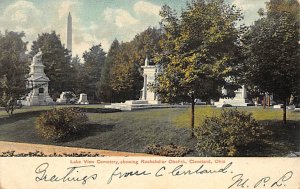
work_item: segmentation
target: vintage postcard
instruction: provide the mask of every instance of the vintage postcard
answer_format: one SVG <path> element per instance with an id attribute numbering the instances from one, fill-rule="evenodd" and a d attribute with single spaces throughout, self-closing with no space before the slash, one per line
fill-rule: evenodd
<path id="1" fill-rule="evenodd" d="M 186 188 L 226 189 L 251 188 L 264 189 L 273 188 L 300 189 L 300 50 L 299 0 L 105 0 L 0 0 L 0 189 L 75 188 Z"/>

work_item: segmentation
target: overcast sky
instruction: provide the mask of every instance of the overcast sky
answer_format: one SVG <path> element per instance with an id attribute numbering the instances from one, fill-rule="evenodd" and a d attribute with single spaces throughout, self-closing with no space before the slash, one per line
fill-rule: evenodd
<path id="1" fill-rule="evenodd" d="M 167 4 L 173 8 L 180 11 L 186 4 L 186 0 L 0 0 L 0 30 L 2 33 L 6 30 L 19 31 L 23 31 L 27 34 L 25 40 L 29 42 L 29 49 L 32 41 L 37 39 L 37 35 L 43 32 L 50 32 L 54 30 L 61 36 L 62 43 L 66 44 L 66 26 L 68 13 L 70 10 L 73 20 L 73 55 L 77 54 L 81 57 L 82 53 L 93 45 L 101 43 L 105 51 L 109 49 L 111 42 L 116 38 L 120 41 L 129 41 L 139 32 L 143 31 L 149 26 L 156 26 L 160 20 L 158 13 L 163 4 Z M 243 22 L 248 25 L 258 18 L 257 9 L 265 7 L 265 0 L 226 0 L 235 4 L 245 12 L 245 19 Z"/>

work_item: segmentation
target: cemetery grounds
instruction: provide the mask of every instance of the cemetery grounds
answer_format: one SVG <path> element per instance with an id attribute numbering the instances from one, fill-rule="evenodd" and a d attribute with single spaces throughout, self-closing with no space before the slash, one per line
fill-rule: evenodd
<path id="1" fill-rule="evenodd" d="M 13 117 L 8 117 L 4 110 L 0 110 L 0 141 L 18 142 L 23 143 L 42 144 L 73 147 L 118 151 L 138 153 L 145 153 L 145 148 L 150 145 L 165 145 L 174 144 L 192 149 L 186 156 L 198 156 L 198 152 L 195 149 L 196 139 L 191 139 L 189 126 L 190 120 L 190 111 L 189 107 L 175 108 L 147 109 L 144 110 L 109 113 L 88 113 L 93 111 L 87 111 L 89 121 L 86 130 L 78 136 L 71 138 L 63 142 L 55 142 L 46 140 L 40 137 L 37 132 L 35 126 L 36 118 L 43 112 L 52 108 L 51 106 L 38 106 L 34 107 L 25 107 L 16 110 Z M 256 120 L 266 129 L 273 131 L 272 137 L 265 139 L 266 145 L 257 147 L 250 148 L 244 156 L 272 156 L 281 157 L 300 152 L 300 112 L 292 111 L 287 111 L 287 118 L 288 122 L 286 126 L 283 126 L 281 121 L 282 117 L 282 110 L 278 109 L 257 107 L 241 107 L 237 110 L 251 112 Z M 200 126 L 206 116 L 219 115 L 222 109 L 208 106 L 196 106 L 195 115 L 195 123 L 196 127 Z M 88 110 L 104 108 L 104 105 L 85 105 L 80 107 Z"/>

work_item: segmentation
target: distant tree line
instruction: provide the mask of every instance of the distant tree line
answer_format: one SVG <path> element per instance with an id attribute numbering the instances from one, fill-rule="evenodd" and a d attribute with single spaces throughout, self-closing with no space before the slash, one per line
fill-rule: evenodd
<path id="1" fill-rule="evenodd" d="M 53 32 L 40 34 L 34 42 L 27 58 L 25 54 L 26 44 L 22 39 L 25 33 L 7 32 L 0 35 L 0 77 L 1 85 L 0 90 L 1 106 L 6 106 L 24 95 L 25 79 L 30 59 L 41 49 L 43 53 L 43 62 L 45 66 L 45 72 L 50 79 L 49 88 L 50 95 L 55 99 L 63 91 L 71 91 L 76 94 L 87 93 L 90 102 L 94 103 L 105 102 L 120 102 L 130 99 L 138 99 L 143 82 L 141 68 L 146 57 L 150 59 L 156 64 L 162 64 L 163 74 L 157 78 L 159 84 L 151 88 L 160 94 L 162 101 L 172 103 L 183 101 L 191 101 L 191 127 L 194 127 L 194 99 L 199 98 L 207 101 L 212 98 L 217 99 L 221 96 L 221 88 L 225 87 L 233 91 L 241 85 L 246 84 L 253 97 L 266 93 L 273 94 L 275 100 L 284 104 L 283 120 L 286 121 L 286 106 L 289 98 L 299 99 L 300 88 L 299 47 L 299 2 L 295 0 L 272 0 L 266 4 L 266 9 L 257 11 L 261 17 L 250 26 L 238 25 L 244 15 L 239 8 L 222 0 L 192 0 L 178 13 L 165 4 L 162 8 L 160 14 L 162 18 L 159 28 L 149 28 L 138 34 L 129 42 L 114 40 L 108 52 L 104 52 L 101 44 L 95 45 L 83 53 L 82 59 L 77 55 L 72 58 L 70 53 L 61 42 L 60 36 Z M 229 97 L 235 93 L 228 93 Z"/>

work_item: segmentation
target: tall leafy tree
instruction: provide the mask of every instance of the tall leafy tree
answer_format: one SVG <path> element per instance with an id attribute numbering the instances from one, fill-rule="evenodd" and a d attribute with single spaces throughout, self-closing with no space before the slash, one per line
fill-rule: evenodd
<path id="1" fill-rule="evenodd" d="M 111 85 L 111 78 L 113 78 L 113 76 L 111 76 L 112 72 L 111 71 L 113 66 L 116 61 L 116 57 L 118 53 L 120 50 L 120 44 L 118 40 L 116 38 L 111 45 L 110 49 L 109 50 L 102 70 L 101 77 L 98 88 L 99 88 L 100 93 L 100 97 L 102 101 L 107 102 L 112 102 L 112 99 L 115 94 L 113 94 L 113 91 Z"/>
<path id="2" fill-rule="evenodd" d="M 163 36 L 162 30 L 154 27 L 149 27 L 144 31 L 136 35 L 134 39 L 131 42 L 134 47 L 135 54 L 135 58 L 139 65 L 143 65 L 146 57 L 149 57 L 147 58 L 152 59 L 157 53 L 161 52 L 161 47 L 159 43 Z"/>
<path id="3" fill-rule="evenodd" d="M 142 77 L 139 69 L 140 67 L 136 58 L 133 44 L 128 42 L 129 43 L 124 43 L 120 44 L 120 50 L 117 54 L 114 61 L 111 72 L 111 85 L 114 95 L 113 101 L 124 101 L 130 99 L 139 99 L 139 92 L 142 87 Z"/>
<path id="4" fill-rule="evenodd" d="M 17 100 L 24 96 L 27 91 L 25 87 L 26 85 L 25 75 L 26 75 L 28 64 L 27 58 L 25 54 L 27 42 L 24 42 L 22 38 L 26 35 L 23 32 L 19 33 L 10 31 L 6 31 L 4 35 L 0 34 L 0 106 L 3 106 L 9 115 L 12 116 L 15 108 L 17 104 Z"/>
<path id="5" fill-rule="evenodd" d="M 234 82 L 235 67 L 238 63 L 239 53 L 238 41 L 240 33 L 236 25 L 236 21 L 242 19 L 241 12 L 233 6 L 226 4 L 221 0 L 197 0 L 188 4 L 179 17 L 176 16 L 176 12 L 167 6 L 163 6 L 161 11 L 162 21 L 162 26 L 166 36 L 161 40 L 162 52 L 155 59 L 156 62 L 161 64 L 163 69 L 163 74 L 158 77 L 158 85 L 155 90 L 159 93 L 162 99 L 167 102 L 174 102 L 187 101 L 191 102 L 191 127 L 194 131 L 194 112 L 195 98 L 206 99 L 216 97 L 220 94 L 218 89 L 222 86 L 227 85 L 228 81 Z M 192 137 L 195 135 L 192 130 Z M 230 80 L 226 79 L 230 76 Z"/>
<path id="6" fill-rule="evenodd" d="M 84 81 L 83 74 L 84 76 L 83 63 L 82 64 L 81 60 L 77 54 L 76 56 L 72 57 L 71 63 L 71 67 L 72 75 L 71 73 L 72 78 L 69 78 L 75 81 L 77 81 L 73 83 L 73 89 L 72 91 L 76 94 L 80 94 L 78 93 L 82 92 L 83 85 L 85 84 Z"/>
<path id="7" fill-rule="evenodd" d="M 50 80 L 49 85 L 49 92 L 52 97 L 57 98 L 62 91 L 72 90 L 73 86 L 72 82 L 76 82 L 69 78 L 73 78 L 71 69 L 71 63 L 70 65 L 71 57 L 70 52 L 62 45 L 59 34 L 58 36 L 54 31 L 50 33 L 44 33 L 40 34 L 35 42 L 34 40 L 32 45 L 30 54 L 32 57 L 40 50 L 43 52 L 42 61 L 45 66 L 45 72 L 47 76 L 48 76 Z"/>
<path id="8" fill-rule="evenodd" d="M 299 62 L 300 58 L 299 49 L 299 2 L 295 0 L 271 0 L 266 7 L 266 12 L 260 10 L 260 14 L 262 17 L 253 24 L 243 38 L 243 43 L 245 47 L 245 53 L 246 59 L 245 64 L 246 76 L 247 82 L 251 85 L 255 86 L 262 92 L 266 92 L 274 95 L 274 99 L 284 104 L 283 111 L 283 123 L 286 124 L 286 112 L 287 100 L 291 95 L 295 96 L 299 95 L 300 81 L 300 71 Z"/>
<path id="9" fill-rule="evenodd" d="M 112 90 L 113 101 L 124 101 L 130 99 L 139 99 L 140 95 L 140 91 L 143 84 L 143 80 L 141 71 L 141 67 L 144 63 L 146 57 L 150 58 L 150 59 L 154 57 L 156 53 L 160 52 L 161 48 L 160 47 L 159 42 L 163 35 L 160 29 L 153 28 L 149 27 L 144 31 L 136 35 L 134 39 L 129 42 L 120 44 L 115 42 L 113 43 L 109 54 L 107 58 L 110 62 L 110 86 Z"/>
<path id="10" fill-rule="evenodd" d="M 101 44 L 97 45 L 95 45 L 90 48 L 89 51 L 85 51 L 83 54 L 84 64 L 84 69 L 85 91 L 88 95 L 88 98 L 92 101 L 99 101 L 100 99 L 100 90 L 99 88 L 100 84 L 101 74 L 104 64 L 106 56 L 106 54 L 103 50 Z"/>

